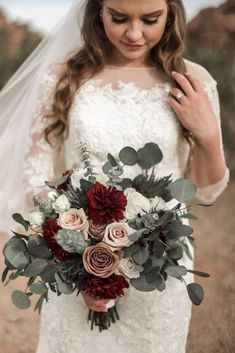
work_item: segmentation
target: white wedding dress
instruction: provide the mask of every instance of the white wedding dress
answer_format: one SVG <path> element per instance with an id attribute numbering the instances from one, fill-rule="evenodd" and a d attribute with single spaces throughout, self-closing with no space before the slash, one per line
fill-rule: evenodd
<path id="1" fill-rule="evenodd" d="M 73 163 L 81 162 L 80 143 L 85 141 L 90 152 L 91 161 L 96 167 L 96 172 L 100 172 L 108 152 L 116 156 L 122 147 L 129 145 L 137 149 L 150 141 L 158 143 L 163 153 L 164 157 L 158 168 L 159 176 L 173 174 L 173 178 L 186 176 L 189 148 L 184 138 L 178 119 L 169 106 L 168 99 L 171 84 L 167 82 L 160 82 L 156 76 L 154 68 L 120 68 L 108 65 L 104 70 L 81 86 L 77 93 L 69 114 L 69 134 L 65 144 L 65 164 L 68 169 Z M 185 353 L 187 336 L 191 315 L 191 305 L 185 285 L 176 279 L 168 278 L 166 290 L 160 293 L 156 290 L 150 293 L 142 293 L 131 287 L 125 291 L 125 296 L 119 299 L 118 306 L 120 321 L 112 325 L 109 330 L 99 333 L 97 328 L 91 331 L 87 319 L 88 310 L 81 296 L 51 295 L 49 303 L 45 304 L 41 316 L 40 334 L 37 353 Z M 41 89 L 38 99 L 38 107 L 31 130 L 27 160 L 25 162 L 25 179 L 29 198 L 45 180 L 53 178 L 53 166 L 58 158 L 43 138 L 41 133 L 44 126 L 41 120 L 42 111 L 49 110 L 52 102 L 53 92 L 58 76 L 53 70 L 42 78 Z M 199 65 L 186 61 L 188 68 L 203 84 L 218 119 L 220 114 L 216 83 L 209 73 Z M 228 169 L 223 179 L 217 183 L 198 190 L 198 197 L 202 201 L 209 202 L 215 200 L 225 187 L 228 180 Z M 193 263 L 186 255 L 181 261 L 188 269 L 193 269 Z M 140 170 L 127 168 L 125 173 L 131 177 Z M 189 274 L 184 278 L 188 284 L 194 281 L 193 274 Z"/>

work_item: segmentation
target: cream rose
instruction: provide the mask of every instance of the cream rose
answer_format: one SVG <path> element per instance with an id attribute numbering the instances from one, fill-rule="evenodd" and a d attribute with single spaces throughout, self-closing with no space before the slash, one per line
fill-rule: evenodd
<path id="1" fill-rule="evenodd" d="M 120 222 L 113 222 L 106 227 L 103 239 L 102 241 L 112 247 L 117 248 L 127 247 L 133 244 L 133 242 L 127 237 L 131 234 L 135 232 L 136 231 L 127 224 L 128 223 Z"/>
<path id="2" fill-rule="evenodd" d="M 137 270 L 134 262 L 132 258 L 130 256 L 129 258 L 125 258 L 121 259 L 121 260 L 118 266 L 116 273 L 120 273 L 124 275 L 126 277 L 130 279 L 134 278 L 138 278 L 140 276 L 140 272 Z"/>
<path id="3" fill-rule="evenodd" d="M 123 255 L 122 251 L 118 250 L 112 251 L 108 245 L 102 242 L 95 245 L 87 247 L 84 251 L 83 256 L 83 261 L 84 267 L 87 272 L 92 274 L 98 277 L 106 278 L 113 274 L 117 268 L 118 265 Z"/>
<path id="4" fill-rule="evenodd" d="M 64 212 L 68 210 L 71 206 L 69 201 L 67 197 L 64 195 L 60 195 L 62 196 L 59 196 L 56 200 L 52 205 L 52 206 L 57 213 Z"/>
<path id="5" fill-rule="evenodd" d="M 56 191 L 50 191 L 47 195 L 47 197 L 50 202 L 54 202 L 58 199 L 59 195 Z"/>
<path id="6" fill-rule="evenodd" d="M 139 213 L 143 214 L 145 210 L 146 211 L 149 212 L 151 205 L 150 200 L 138 192 L 133 188 L 129 188 L 125 189 L 124 193 L 127 199 L 127 203 L 126 210 L 124 214 L 124 215 L 127 219 L 131 219 L 137 215 Z"/>
<path id="7" fill-rule="evenodd" d="M 40 228 L 41 230 L 41 227 L 45 220 L 45 215 L 41 212 L 33 212 L 29 214 L 29 219 L 30 225 L 33 230 L 39 231 Z"/>
<path id="8" fill-rule="evenodd" d="M 87 219 L 87 217 L 83 209 L 83 208 L 78 209 L 72 208 L 67 211 L 59 214 L 58 224 L 63 228 L 67 229 L 76 230 L 83 233 L 85 235 L 85 239 L 88 240 L 88 235 L 89 223 Z"/>

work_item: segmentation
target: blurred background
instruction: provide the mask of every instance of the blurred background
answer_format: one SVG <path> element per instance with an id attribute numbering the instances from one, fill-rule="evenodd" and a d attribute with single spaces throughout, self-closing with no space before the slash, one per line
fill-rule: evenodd
<path id="1" fill-rule="evenodd" d="M 195 207 L 194 212 L 201 219 L 191 225 L 195 228 L 196 248 L 195 268 L 201 269 L 212 274 L 209 279 L 196 278 L 198 283 L 202 284 L 205 290 L 205 299 L 200 307 L 193 307 L 192 318 L 188 343 L 188 353 L 234 353 L 235 341 L 235 308 L 234 304 L 235 292 L 235 239 L 234 235 L 235 225 L 234 208 L 235 190 L 235 46 L 235 0 L 184 0 L 188 21 L 187 47 L 184 56 L 189 59 L 203 65 L 208 70 L 218 83 L 221 107 L 221 121 L 226 159 L 231 173 L 230 184 L 224 193 L 218 198 L 213 206 L 205 209 Z M 39 43 L 43 37 L 69 9 L 73 0 L 39 0 L 0 0 L 0 89 Z M 15 308 L 11 302 L 10 296 L 12 289 L 25 289 L 24 282 L 18 279 L 17 283 L 12 283 L 6 287 L 1 286 L 0 305 L 0 332 L 1 342 L 0 353 L 35 353 L 39 324 L 39 316 L 31 310 L 23 312 Z M 6 240 L 6 235 L 0 234 L 0 248 Z M 0 256 L 1 272 L 4 267 L 2 257 Z"/>

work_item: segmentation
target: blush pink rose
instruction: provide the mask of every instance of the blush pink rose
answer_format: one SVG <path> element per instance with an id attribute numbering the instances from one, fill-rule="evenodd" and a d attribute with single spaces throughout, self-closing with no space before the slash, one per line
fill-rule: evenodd
<path id="1" fill-rule="evenodd" d="M 127 237 L 131 234 L 135 232 L 136 231 L 127 224 L 128 223 L 120 222 L 113 222 L 106 227 L 104 236 L 102 241 L 112 247 L 117 248 L 128 247 L 134 243 Z"/>
<path id="2" fill-rule="evenodd" d="M 87 217 L 83 209 L 81 207 L 80 209 L 70 208 L 68 211 L 62 212 L 59 215 L 58 224 L 63 228 L 67 229 L 76 230 L 83 233 L 85 236 L 86 241 L 88 239 L 88 235 L 89 223 L 87 219 Z"/>
<path id="3" fill-rule="evenodd" d="M 83 263 L 86 271 L 98 277 L 106 278 L 113 274 L 117 268 L 120 261 L 124 254 L 120 250 L 112 251 L 108 245 L 102 242 L 95 245 L 87 247 L 84 251 L 83 256 Z"/>

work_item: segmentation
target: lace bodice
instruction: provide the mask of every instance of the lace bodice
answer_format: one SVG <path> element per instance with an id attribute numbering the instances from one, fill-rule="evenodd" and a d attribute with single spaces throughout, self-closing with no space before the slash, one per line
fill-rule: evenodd
<path id="1" fill-rule="evenodd" d="M 81 163 L 80 142 L 86 142 L 92 163 L 96 168 L 95 172 L 100 172 L 108 151 L 115 156 L 123 146 L 130 145 L 137 149 L 147 142 L 152 141 L 158 143 L 163 152 L 164 157 L 158 168 L 159 176 L 171 174 L 173 178 L 186 176 L 189 153 L 189 147 L 183 136 L 181 127 L 177 118 L 169 106 L 168 99 L 171 83 L 157 80 L 153 69 L 135 69 L 107 67 L 100 74 L 84 83 L 77 92 L 69 113 L 69 132 L 64 144 L 65 167 L 69 168 L 74 163 Z M 42 310 L 40 336 L 37 353 L 92 353 L 95 348 L 96 353 L 134 353 L 184 353 L 191 314 L 191 305 L 185 286 L 175 278 L 168 278 L 166 291 L 162 292 L 155 291 L 148 293 L 139 292 L 132 287 L 127 290 L 125 296 L 119 299 L 118 306 L 121 320 L 111 327 L 108 332 L 91 332 L 86 322 L 87 309 L 81 297 L 50 294 L 50 301 Z M 49 72 L 42 78 L 38 109 L 33 120 L 24 175 L 28 196 L 39 191 L 38 186 L 43 185 L 45 179 L 53 178 L 54 172 L 52 166 L 56 166 L 57 156 L 43 138 L 43 126 L 41 119 L 43 110 L 49 110 L 53 100 L 54 88 L 58 79 L 57 75 Z M 201 79 L 219 122 L 219 105 L 216 83 L 204 69 L 200 68 Z M 217 183 L 198 190 L 198 197 L 204 202 L 215 200 L 225 187 L 228 180 L 228 171 L 224 178 Z M 185 256 L 180 263 L 188 268 L 193 268 L 193 261 Z M 132 177 L 139 171 L 137 167 L 125 170 L 125 175 Z M 185 279 L 187 283 L 193 282 L 193 275 L 188 273 Z M 196 67 L 192 64 L 191 69 Z"/>
<path id="2" fill-rule="evenodd" d="M 155 77 L 155 68 L 120 68 L 109 65 L 102 72 L 82 85 L 76 95 L 69 114 L 69 130 L 68 139 L 64 142 L 65 156 L 65 165 L 68 169 L 72 164 L 81 162 L 81 155 L 79 147 L 81 142 L 86 142 L 88 148 L 91 152 L 91 160 L 96 167 L 96 171 L 99 173 L 106 157 L 107 151 L 115 155 L 123 146 L 130 145 L 137 149 L 147 142 L 152 141 L 158 143 L 163 152 L 164 157 L 158 168 L 159 175 L 172 174 L 173 178 L 187 176 L 187 167 L 189 159 L 189 146 L 185 139 L 178 119 L 169 105 L 168 99 L 171 86 L 171 82 L 163 82 Z M 50 110 L 52 104 L 54 91 L 58 77 L 51 69 L 42 79 L 39 97 L 39 102 L 31 130 L 31 135 L 29 141 L 24 177 L 29 204 L 33 193 L 41 191 L 38 187 L 44 185 L 44 180 L 53 178 L 58 155 L 44 140 L 43 133 L 46 124 L 42 122 L 41 116 Z M 200 77 L 211 103 L 220 125 L 220 109 L 216 82 L 205 69 L 196 64 L 186 61 L 190 71 Z M 217 183 L 204 188 L 199 188 L 197 194 L 199 200 L 206 203 L 214 201 L 226 186 L 229 178 L 229 172 L 227 168 L 224 178 Z M 125 172 L 131 177 L 130 173 L 136 174 L 139 170 L 132 168 Z M 223 151 L 222 139 L 221 137 L 221 148 Z"/>

